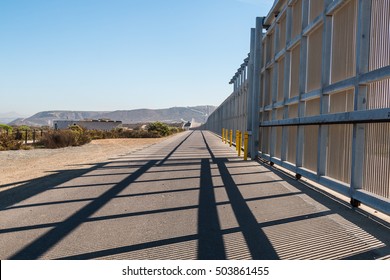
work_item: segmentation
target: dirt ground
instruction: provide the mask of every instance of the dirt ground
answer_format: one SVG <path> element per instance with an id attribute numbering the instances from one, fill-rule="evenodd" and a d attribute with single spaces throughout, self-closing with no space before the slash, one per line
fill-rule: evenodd
<path id="1" fill-rule="evenodd" d="M 56 170 L 80 169 L 85 167 L 85 165 L 104 161 L 112 157 L 137 150 L 142 149 L 164 140 L 164 138 L 152 138 L 148 139 L 108 139 L 94 140 L 90 143 L 79 147 L 69 147 L 57 149 L 38 149 L 10 151 L 0 151 L 0 191 L 14 187 L 23 182 L 29 180 L 49 175 Z"/>

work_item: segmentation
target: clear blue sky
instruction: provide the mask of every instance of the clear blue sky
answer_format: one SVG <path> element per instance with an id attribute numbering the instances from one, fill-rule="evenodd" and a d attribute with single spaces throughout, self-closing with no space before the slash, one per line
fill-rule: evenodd
<path id="1" fill-rule="evenodd" d="M 266 16 L 274 0 L 0 0 L 0 113 L 12 111 L 27 115 L 46 110 L 102 110 L 106 111 L 142 108 L 163 108 L 175 106 L 218 105 L 231 93 L 232 88 L 229 81 L 249 51 L 250 28 L 254 27 L 256 16 Z"/>

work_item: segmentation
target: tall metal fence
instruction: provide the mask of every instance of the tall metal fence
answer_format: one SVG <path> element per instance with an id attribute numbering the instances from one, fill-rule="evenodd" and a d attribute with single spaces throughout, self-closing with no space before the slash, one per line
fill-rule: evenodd
<path id="1" fill-rule="evenodd" d="M 207 121 L 205 128 L 220 134 L 221 128 L 247 130 L 251 132 L 251 158 L 257 156 L 295 172 L 298 177 L 303 176 L 350 197 L 353 205 L 358 206 L 361 202 L 390 215 L 390 0 L 281 0 L 275 2 L 267 17 L 257 19 L 256 29 L 251 30 L 251 50 L 245 70 L 241 67 L 233 79 L 234 91 Z"/>
<path id="2" fill-rule="evenodd" d="M 249 84 L 248 73 L 248 69 L 249 55 L 244 61 L 244 62 L 237 71 L 233 78 L 231 79 L 230 84 L 233 84 L 234 90 L 232 94 L 211 114 L 207 121 L 206 125 L 209 130 L 221 132 L 223 128 L 228 128 L 234 130 L 232 131 L 239 130 L 245 131 L 247 129 L 248 107 L 248 88 Z"/>

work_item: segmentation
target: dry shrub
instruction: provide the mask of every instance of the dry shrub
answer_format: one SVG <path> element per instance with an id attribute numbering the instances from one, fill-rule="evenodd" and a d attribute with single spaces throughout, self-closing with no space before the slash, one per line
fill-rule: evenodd
<path id="1" fill-rule="evenodd" d="M 23 141 L 17 140 L 16 141 L 12 135 L 2 134 L 0 136 L 0 151 L 9 150 L 17 150 L 21 149 L 24 145 L 23 146 Z"/>
<path id="2" fill-rule="evenodd" d="M 50 149 L 72 146 L 79 146 L 90 142 L 91 138 L 83 131 L 72 130 L 70 129 L 68 130 L 64 130 L 52 131 L 45 133 L 41 140 L 40 139 L 40 144 L 47 148 L 52 148 Z"/>
<path id="3" fill-rule="evenodd" d="M 170 128 L 168 125 L 161 122 L 153 122 L 155 123 L 150 123 L 147 127 L 148 132 L 154 132 L 160 135 L 160 137 L 165 136 L 171 135 L 170 134 Z"/>
<path id="4" fill-rule="evenodd" d="M 45 148 L 49 148 L 51 149 L 65 147 L 71 146 L 75 146 L 76 144 L 76 140 L 75 136 L 73 132 L 69 130 L 60 130 L 58 131 L 50 131 L 44 134 L 40 142 Z"/>

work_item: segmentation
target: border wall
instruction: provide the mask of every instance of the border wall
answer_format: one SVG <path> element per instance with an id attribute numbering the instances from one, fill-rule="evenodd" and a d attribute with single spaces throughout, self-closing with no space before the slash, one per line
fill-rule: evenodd
<path id="1" fill-rule="evenodd" d="M 280 0 L 275 2 L 268 16 L 256 18 L 256 28 L 251 29 L 250 53 L 231 80 L 233 92 L 209 117 L 203 128 L 221 135 L 222 129 L 249 131 L 249 154 L 252 159 L 259 158 L 281 166 L 295 173 L 297 177 L 303 176 L 351 198 L 352 205 L 357 206 L 363 203 L 390 215 L 390 0 Z"/>

